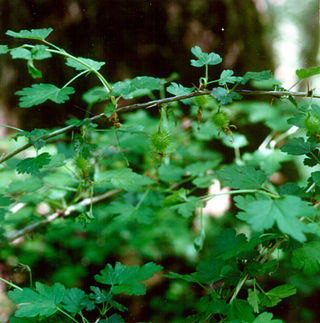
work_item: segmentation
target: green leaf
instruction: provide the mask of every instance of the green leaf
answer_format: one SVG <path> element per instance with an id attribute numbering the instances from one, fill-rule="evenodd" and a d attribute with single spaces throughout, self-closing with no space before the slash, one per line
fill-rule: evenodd
<path id="1" fill-rule="evenodd" d="M 223 168 L 223 169 L 216 172 L 218 179 L 222 182 L 223 186 L 229 186 L 234 189 L 255 189 L 260 188 L 267 178 L 265 174 L 261 171 L 254 168 L 250 166 L 245 166 L 231 165 Z"/>
<path id="2" fill-rule="evenodd" d="M 190 173 L 192 176 L 196 176 L 205 175 L 207 171 L 215 169 L 220 163 L 222 160 L 221 156 L 217 155 L 217 157 L 213 160 L 202 162 L 201 161 L 189 164 L 186 168 L 186 172 Z"/>
<path id="3" fill-rule="evenodd" d="M 24 59 L 28 60 L 31 59 L 31 51 L 23 47 L 17 47 L 19 48 L 15 48 L 10 51 L 10 56 L 11 54 L 12 59 Z"/>
<path id="4" fill-rule="evenodd" d="M 192 184 L 199 188 L 206 188 L 213 184 L 213 179 L 216 178 L 212 175 L 206 175 L 208 176 L 204 176 L 198 177 L 193 180 L 192 179 Z"/>
<path id="5" fill-rule="evenodd" d="M 92 286 L 90 286 L 90 288 L 93 293 L 90 293 L 89 297 L 94 300 L 94 301 L 96 304 L 100 304 L 106 302 L 106 301 L 110 301 L 111 297 L 111 294 L 106 294 L 106 291 L 102 290 L 98 287 Z"/>
<path id="6" fill-rule="evenodd" d="M 100 272 L 101 275 L 95 275 L 95 280 L 103 284 L 111 285 L 111 290 L 113 294 L 118 294 L 122 292 L 129 295 L 145 295 L 146 291 L 145 285 L 140 282 L 148 279 L 161 270 L 162 270 L 162 266 L 157 265 L 154 263 L 150 262 L 144 265 L 140 269 L 137 265 L 132 267 L 123 265 L 117 261 L 114 268 L 109 264 L 102 270 Z"/>
<path id="7" fill-rule="evenodd" d="M 101 320 L 100 319 L 98 323 L 125 323 L 124 319 L 118 314 L 112 314 L 111 316 L 106 319 Z"/>
<path id="8" fill-rule="evenodd" d="M 14 200 L 13 200 L 9 197 L 5 196 L 2 194 L 0 194 L 0 207 L 6 207 L 10 205 L 10 204 L 14 202 Z"/>
<path id="9" fill-rule="evenodd" d="M 24 137 L 28 138 L 28 142 L 31 144 L 38 150 L 44 146 L 45 146 L 46 142 L 42 137 L 48 134 L 50 131 L 46 129 L 38 129 L 36 128 L 31 131 L 32 132 L 24 131 L 20 131 L 16 134 L 15 139 L 20 136 L 26 136 Z"/>
<path id="10" fill-rule="evenodd" d="M 109 182 L 116 188 L 123 189 L 129 191 L 137 191 L 143 186 L 155 183 L 151 179 L 145 176 L 138 174 L 134 172 L 129 168 L 121 168 L 121 169 L 102 172 L 96 175 L 95 181 L 100 183 L 103 182 Z"/>
<path id="11" fill-rule="evenodd" d="M 15 48 L 10 51 L 10 55 L 12 56 L 12 59 L 22 59 L 31 60 L 35 59 L 36 60 L 40 60 L 48 58 L 49 58 L 53 55 L 47 50 L 50 49 L 46 46 L 44 45 L 35 45 L 31 50 L 27 49 L 23 46 Z"/>
<path id="12" fill-rule="evenodd" d="M 52 57 L 52 55 L 50 51 L 48 50 L 49 48 L 48 46 L 42 45 L 35 45 L 31 50 L 31 58 L 35 60 L 41 60 Z"/>
<path id="13" fill-rule="evenodd" d="M 9 49 L 7 45 L 0 45 L 0 54 L 4 54 L 8 53 Z"/>
<path id="14" fill-rule="evenodd" d="M 250 165 L 254 167 L 258 167 L 259 168 L 267 174 L 265 175 L 271 175 L 277 172 L 281 167 L 281 162 L 290 161 L 291 157 L 278 149 L 272 149 L 266 148 L 262 150 L 257 150 L 252 153 L 244 153 L 242 157 L 244 161 L 245 161 Z"/>
<path id="15" fill-rule="evenodd" d="M 171 82 L 169 86 L 166 88 L 167 92 L 176 96 L 179 96 L 189 94 L 193 92 L 194 88 L 194 87 L 189 88 L 182 85 L 175 82 Z"/>
<path id="16" fill-rule="evenodd" d="M 180 190 L 174 191 L 174 193 L 166 197 L 163 201 L 164 206 L 169 206 L 185 201 L 187 201 L 187 196 L 188 192 L 186 189 L 182 188 L 178 189 Z"/>
<path id="17" fill-rule="evenodd" d="M 232 102 L 234 99 L 238 100 L 242 98 L 243 97 L 239 94 L 235 92 L 232 92 L 228 91 L 222 87 L 217 87 L 212 89 L 211 94 L 214 97 L 220 102 L 223 104 L 227 104 Z"/>
<path id="18" fill-rule="evenodd" d="M 173 182 L 178 181 L 181 179 L 185 172 L 185 171 L 183 168 L 169 164 L 170 165 L 165 165 L 163 162 L 158 171 L 160 180 L 164 182 L 169 183 Z"/>
<path id="19" fill-rule="evenodd" d="M 283 321 L 279 319 L 271 319 L 273 318 L 273 314 L 268 312 L 263 312 L 255 318 L 252 322 L 253 323 L 283 323 Z"/>
<path id="20" fill-rule="evenodd" d="M 92 104 L 103 101 L 107 100 L 109 98 L 109 94 L 104 87 L 95 87 L 91 89 L 83 94 L 82 99 L 88 104 Z"/>
<path id="21" fill-rule="evenodd" d="M 177 209 L 178 213 L 187 218 L 192 216 L 196 209 L 203 206 L 203 204 L 199 198 L 194 196 L 189 196 L 186 202 L 172 206 L 171 208 L 173 209 Z"/>
<path id="22" fill-rule="evenodd" d="M 308 275 L 313 275 L 317 273 L 320 269 L 320 241 L 312 241 L 305 244 L 300 248 L 294 250 L 292 256 L 291 260 L 293 267 L 299 269 L 299 270 L 303 269 L 303 272 Z"/>
<path id="23" fill-rule="evenodd" d="M 307 202 L 302 200 L 298 197 L 294 196 L 285 196 L 275 200 L 268 198 L 260 200 L 252 200 L 252 197 L 246 197 L 238 196 L 234 198 L 236 202 L 237 207 L 245 211 L 237 214 L 238 218 L 245 221 L 250 224 L 253 230 L 258 231 L 268 230 L 276 223 L 279 229 L 283 233 L 288 234 L 298 241 L 303 242 L 306 240 L 304 232 L 308 232 L 308 228 L 305 223 L 304 223 L 299 220 L 302 215 L 305 217 L 311 217 L 315 216 L 316 212 L 315 208 L 309 206 Z"/>
<path id="24" fill-rule="evenodd" d="M 241 319 L 241 322 L 252 322 L 254 319 L 254 315 L 253 315 L 251 306 L 249 305 L 247 301 L 240 299 L 234 299 L 234 300 L 231 304 L 231 306 L 228 315 L 228 322 L 230 322 L 233 320 Z"/>
<path id="25" fill-rule="evenodd" d="M 307 154 L 313 150 L 317 146 L 307 141 L 305 141 L 303 137 L 299 137 L 297 138 L 291 138 L 287 140 L 285 144 L 281 147 L 280 148 L 281 151 L 286 152 L 289 154 L 294 155 L 302 155 Z"/>
<path id="26" fill-rule="evenodd" d="M 14 93 L 21 96 L 19 104 L 20 107 L 28 108 L 33 106 L 38 105 L 48 100 L 58 103 L 63 103 L 67 100 L 69 100 L 69 95 L 75 93 L 74 88 L 70 87 L 61 88 L 61 89 L 51 84 L 39 83 L 41 84 L 33 84 L 32 87 L 22 89 Z"/>
<path id="27" fill-rule="evenodd" d="M 32 78 L 36 79 L 37 78 L 41 78 L 42 76 L 42 75 L 41 71 L 37 69 L 34 65 L 32 60 L 29 60 L 27 64 L 28 71 L 29 73 L 32 77 Z"/>
<path id="28" fill-rule="evenodd" d="M 40 40 L 44 40 L 53 30 L 52 28 L 43 28 L 41 29 L 31 29 L 30 31 L 28 30 L 21 30 L 20 32 L 16 32 L 9 30 L 6 33 L 6 35 L 11 36 L 15 38 L 34 39 Z"/>
<path id="29" fill-rule="evenodd" d="M 194 87 L 189 88 L 182 85 L 175 82 L 171 82 L 169 86 L 166 88 L 167 92 L 176 96 L 186 95 L 192 93 L 194 89 Z M 190 99 L 185 99 L 181 100 L 181 102 L 187 105 L 190 104 L 192 104 L 193 100 L 193 98 L 188 98 Z"/>
<path id="30" fill-rule="evenodd" d="M 23 179 L 25 180 L 11 182 L 7 190 L 7 192 L 11 194 L 14 193 L 20 193 L 22 192 L 27 193 L 31 193 L 36 191 L 43 186 L 43 185 L 42 181 L 38 178 L 32 177 L 28 178 Z"/>
<path id="31" fill-rule="evenodd" d="M 253 310 L 255 313 L 259 313 L 259 308 L 260 300 L 258 296 L 260 293 L 255 289 L 250 289 L 249 287 L 248 292 L 248 296 L 247 300 L 249 304 L 250 304 L 253 309 Z"/>
<path id="32" fill-rule="evenodd" d="M 242 253 L 246 251 L 252 251 L 256 245 L 260 243 L 260 239 L 253 239 L 249 242 L 244 234 L 238 234 L 232 229 L 224 229 L 219 236 L 214 239 L 214 244 L 218 254 L 217 258 L 225 260 L 229 259 L 233 257 L 238 256 Z"/>
<path id="33" fill-rule="evenodd" d="M 94 70 L 98 71 L 105 63 L 106 62 L 99 62 L 91 59 L 80 57 L 72 58 L 68 57 L 66 61 L 66 65 L 75 69 L 78 71 L 87 71 Z"/>
<path id="34" fill-rule="evenodd" d="M 137 97 L 148 95 L 151 91 L 155 90 L 159 90 L 162 82 L 160 78 L 156 78 L 147 76 L 140 76 L 131 80 L 127 80 L 115 83 L 113 86 L 112 94 L 116 96 L 120 96 L 126 99 L 131 99 Z"/>
<path id="35" fill-rule="evenodd" d="M 314 67 L 307 69 L 300 69 L 296 70 L 296 75 L 298 76 L 299 80 L 302 80 L 306 78 L 310 77 L 314 75 L 320 74 L 320 66 L 318 67 Z"/>
<path id="36" fill-rule="evenodd" d="M 36 175 L 40 173 L 40 169 L 44 166 L 48 164 L 49 164 L 51 158 L 49 153 L 43 153 L 33 158 L 27 158 L 19 162 L 16 167 L 18 173 L 27 173 L 32 175 Z"/>
<path id="37" fill-rule="evenodd" d="M 264 294 L 260 294 L 261 305 L 263 306 L 272 307 L 278 304 L 282 299 L 293 295 L 296 294 L 296 289 L 293 285 L 289 284 L 285 284 L 276 287 Z"/>
<path id="38" fill-rule="evenodd" d="M 58 311 L 58 307 L 63 299 L 65 292 L 65 288 L 61 283 L 56 283 L 51 287 L 44 285 L 39 282 L 35 282 L 36 289 L 35 291 L 29 288 L 23 288 L 22 291 L 17 289 L 8 292 L 9 297 L 18 307 L 17 311 L 15 312 L 15 316 L 20 317 L 34 317 L 40 315 L 48 317 L 52 315 Z"/>
<path id="39" fill-rule="evenodd" d="M 192 54 L 198 58 L 197 60 L 192 59 L 191 61 L 191 65 L 197 67 L 201 67 L 205 65 L 216 65 L 222 62 L 222 58 L 218 54 L 214 53 L 203 53 L 200 47 L 198 46 L 196 46 L 191 49 Z"/>
<path id="40" fill-rule="evenodd" d="M 62 301 L 64 309 L 69 312 L 73 314 L 75 314 L 79 312 L 84 308 L 83 303 L 83 301 L 87 296 L 84 291 L 81 290 L 77 288 L 72 288 L 70 289 L 65 291 L 65 294 Z"/>
<path id="41" fill-rule="evenodd" d="M 235 84 L 233 83 L 239 82 L 244 78 L 240 77 L 233 76 L 234 73 L 233 70 L 223 70 L 220 76 L 219 83 L 219 85 L 226 85 L 228 83 Z"/>
<path id="42" fill-rule="evenodd" d="M 105 107 L 104 113 L 108 118 L 112 116 L 111 115 L 116 111 L 116 106 L 114 104 L 110 102 L 111 103 L 108 103 Z"/>
<path id="43" fill-rule="evenodd" d="M 250 80 L 260 81 L 265 80 L 267 80 L 273 77 L 272 74 L 273 73 L 269 70 L 265 70 L 267 71 L 255 72 L 246 72 L 244 76 L 243 77 L 243 81 L 242 79 L 241 84 L 245 84 L 246 83 Z"/>

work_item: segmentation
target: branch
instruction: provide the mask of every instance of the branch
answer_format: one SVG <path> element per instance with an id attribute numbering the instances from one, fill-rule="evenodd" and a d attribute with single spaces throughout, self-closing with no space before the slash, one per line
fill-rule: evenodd
<path id="1" fill-rule="evenodd" d="M 210 95 L 211 91 L 208 90 L 204 91 L 198 91 L 183 95 L 177 96 L 156 100 L 151 101 L 143 103 L 132 104 L 125 106 L 117 108 L 116 112 L 119 113 L 119 112 L 130 111 L 143 108 L 148 109 L 159 105 L 190 98 L 198 96 L 206 95 Z M 234 92 L 244 95 L 262 95 L 278 97 L 286 96 L 301 97 L 309 97 L 316 98 L 320 99 L 320 95 L 316 94 L 315 95 L 312 91 L 306 92 L 276 91 L 250 90 L 234 90 Z M 33 145 L 29 143 L 7 154 L 3 155 L 0 159 L 0 164 L 6 161 L 21 152 L 27 149 Z M 39 138 L 45 140 L 74 129 L 78 127 L 74 125 L 70 125 L 68 126 L 52 132 Z M 99 114 L 87 119 L 90 122 L 95 121 L 105 116 L 104 112 Z"/>
<path id="2" fill-rule="evenodd" d="M 118 193 L 123 190 L 115 189 L 107 192 L 101 195 L 96 196 L 92 198 L 87 198 L 76 204 L 68 206 L 65 210 L 60 210 L 48 216 L 44 219 L 33 223 L 11 234 L 7 238 L 8 242 L 13 242 L 17 239 L 33 231 L 37 228 L 44 225 L 49 223 L 60 217 L 64 217 L 70 215 L 73 211 L 77 210 L 81 206 L 85 206 L 97 203 Z M 1 247 L 1 242 L 0 245 Z"/>

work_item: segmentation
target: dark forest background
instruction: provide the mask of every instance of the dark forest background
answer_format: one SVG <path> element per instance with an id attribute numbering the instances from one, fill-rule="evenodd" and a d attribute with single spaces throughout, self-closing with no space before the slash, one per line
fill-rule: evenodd
<path id="1" fill-rule="evenodd" d="M 200 72 L 190 66 L 189 62 L 191 57 L 190 48 L 198 44 L 203 51 L 219 53 L 224 59 L 221 69 L 233 69 L 238 76 L 248 71 L 260 71 L 264 69 L 273 69 L 272 44 L 270 36 L 267 32 L 273 21 L 266 13 L 258 11 L 254 1 L 213 0 L 209 1 L 195 0 L 110 0 L 104 1 L 70 0 L 41 0 L 37 1 L 19 0 L 0 0 L 0 17 L 1 43 L 9 43 L 12 47 L 17 46 L 17 41 L 5 36 L 6 29 L 15 30 L 52 27 L 54 31 L 50 36 L 49 40 L 77 56 L 87 57 L 106 62 L 103 72 L 108 81 L 114 82 L 141 75 L 149 75 L 166 78 L 174 71 L 180 75 L 179 82 L 189 86 L 198 79 Z M 27 130 L 37 127 L 50 127 L 59 125 L 70 115 L 81 117 L 84 113 L 81 109 L 82 104 L 81 97 L 74 97 L 64 106 L 57 107 L 48 103 L 40 109 L 34 108 L 22 111 L 17 106 L 17 98 L 11 94 L 33 81 L 26 70 L 24 61 L 13 61 L 3 55 L 1 59 L 0 82 L 0 110 L 7 112 L 2 117 Z M 60 56 L 48 61 L 41 61 L 36 64 L 42 71 L 44 76 L 39 82 L 47 82 L 61 86 L 67 82 L 72 71 L 63 67 Z M 93 77 L 76 83 L 77 91 L 85 91 L 97 84 Z"/>

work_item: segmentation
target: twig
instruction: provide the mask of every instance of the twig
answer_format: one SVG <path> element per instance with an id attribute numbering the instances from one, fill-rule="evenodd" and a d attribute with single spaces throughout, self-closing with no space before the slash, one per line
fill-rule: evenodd
<path id="1" fill-rule="evenodd" d="M 143 108 L 148 109 L 163 104 L 199 96 L 205 95 L 209 95 L 212 91 L 207 90 L 205 91 L 198 91 L 183 95 L 177 96 L 156 100 L 151 101 L 143 103 L 131 104 L 126 106 L 120 107 L 116 110 L 117 114 L 119 112 L 129 111 Z M 234 90 L 234 92 L 244 95 L 263 95 L 280 97 L 285 96 L 303 97 L 307 97 L 320 98 L 320 95 L 308 92 L 275 91 L 248 90 Z M 0 157 L 0 164 L 32 146 L 33 145 L 29 143 L 11 152 Z M 74 129 L 79 126 L 73 125 L 68 126 L 52 132 L 39 138 L 45 140 Z M 95 121 L 105 116 L 104 112 L 99 114 L 87 119 L 90 122 Z"/>
<path id="2" fill-rule="evenodd" d="M 86 206 L 91 204 L 97 203 L 122 191 L 118 189 L 114 189 L 107 192 L 101 195 L 96 196 L 92 198 L 87 198 L 76 204 L 68 206 L 65 210 L 61 210 L 54 212 L 56 213 L 51 214 L 44 219 L 33 223 L 11 234 L 7 238 L 8 242 L 12 242 L 21 237 L 33 231 L 37 228 L 44 225 L 49 223 L 60 217 L 64 217 L 70 215 L 73 211 L 77 210 L 81 206 Z"/>
<path id="3" fill-rule="evenodd" d="M 264 264 L 270 257 L 273 253 L 288 237 L 286 234 L 284 237 L 277 241 L 269 251 L 259 262 L 259 263 Z M 238 294 L 245 283 L 248 279 L 249 278 L 249 274 L 246 274 L 241 280 L 236 287 L 233 293 L 229 303 L 231 304 Z"/>

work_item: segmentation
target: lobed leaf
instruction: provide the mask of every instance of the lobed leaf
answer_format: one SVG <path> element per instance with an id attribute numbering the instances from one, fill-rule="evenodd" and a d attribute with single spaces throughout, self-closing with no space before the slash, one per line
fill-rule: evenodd
<path id="1" fill-rule="evenodd" d="M 316 212 L 315 208 L 309 206 L 307 202 L 296 196 L 285 196 L 275 200 L 268 198 L 260 200 L 253 200 L 252 196 L 246 197 L 238 196 L 234 198 L 235 199 L 237 207 L 244 211 L 237 214 L 238 218 L 245 221 L 250 224 L 253 230 L 260 232 L 272 228 L 275 223 L 282 233 L 291 235 L 295 239 L 301 242 L 306 240 L 304 233 L 309 232 L 307 225 L 299 220 L 302 215 L 305 217 L 311 217 L 315 216 Z"/>
<path id="2" fill-rule="evenodd" d="M 287 140 L 285 144 L 281 147 L 280 148 L 281 151 L 293 155 L 302 155 L 307 154 L 313 150 L 317 147 L 317 145 L 305 140 L 301 137 L 296 137 L 298 138 L 291 138 Z"/>
<path id="3" fill-rule="evenodd" d="M 131 267 L 123 265 L 117 261 L 114 268 L 109 264 L 102 270 L 100 271 L 100 275 L 95 275 L 95 280 L 103 284 L 111 285 L 111 290 L 113 294 L 125 293 L 129 295 L 144 295 L 146 291 L 145 285 L 140 282 L 148 279 L 161 270 L 162 270 L 162 266 L 157 265 L 154 263 L 150 262 L 144 265 L 140 268 L 136 266 Z"/>
<path id="4" fill-rule="evenodd" d="M 223 169 L 216 172 L 218 178 L 224 186 L 229 186 L 234 189 L 253 189 L 260 188 L 267 178 L 265 174 L 262 171 L 258 170 L 251 166 L 230 165 L 223 168 Z"/>
<path id="5" fill-rule="evenodd" d="M 96 182 L 110 182 L 115 188 L 124 189 L 128 191 L 135 191 L 139 190 L 142 186 L 151 184 L 155 183 L 151 179 L 145 176 L 138 174 L 134 172 L 129 168 L 122 168 L 117 170 L 112 170 L 99 173 L 96 177 Z"/>
<path id="6" fill-rule="evenodd" d="M 0 45 L 0 54 L 5 54 L 9 52 L 9 49 L 7 45 Z"/>
<path id="7" fill-rule="evenodd" d="M 28 30 L 22 30 L 18 32 L 16 32 L 9 30 L 6 33 L 6 35 L 16 38 L 33 39 L 39 40 L 43 40 L 49 36 L 49 34 L 54 30 L 51 28 L 44 28 L 40 29 L 31 29 L 30 31 Z"/>
<path id="8" fill-rule="evenodd" d="M 21 290 L 16 289 L 8 292 L 9 297 L 15 304 L 19 306 L 15 314 L 16 317 L 34 317 L 40 315 L 48 317 L 52 315 L 58 311 L 58 307 L 63 299 L 65 292 L 65 288 L 61 283 L 56 283 L 51 287 L 44 285 L 39 282 L 35 282 L 36 290 L 33 290 L 29 288 L 24 288 Z"/>
<path id="9" fill-rule="evenodd" d="M 162 82 L 160 78 L 156 78 L 147 76 L 139 76 L 132 79 L 119 82 L 115 83 L 113 86 L 112 94 L 116 96 L 121 96 L 125 99 L 131 99 L 135 97 L 139 97 L 141 96 L 148 95 L 151 91 L 160 89 L 161 82 Z"/>
<path id="10" fill-rule="evenodd" d="M 264 312 L 260 314 L 251 322 L 254 323 L 283 323 L 283 321 L 279 319 L 273 319 L 273 314 L 268 312 Z"/>
<path id="11" fill-rule="evenodd" d="M 16 167 L 18 173 L 27 173 L 32 175 L 36 175 L 40 173 L 40 169 L 44 166 L 48 164 L 49 164 L 51 158 L 49 153 L 43 153 L 33 158 L 27 158 L 19 162 Z"/>
<path id="12" fill-rule="evenodd" d="M 243 77 L 241 77 L 233 76 L 234 72 L 233 70 L 223 70 L 220 76 L 219 81 L 219 85 L 226 85 L 228 83 L 234 84 L 234 83 L 242 81 Z"/>
<path id="13" fill-rule="evenodd" d="M 305 244 L 300 248 L 294 250 L 292 256 L 291 260 L 293 267 L 299 269 L 303 269 L 303 272 L 308 275 L 313 275 L 317 273 L 320 269 L 320 242 L 318 241 L 312 241 Z"/>
<path id="14" fill-rule="evenodd" d="M 191 49 L 192 54 L 198 58 L 197 60 L 192 59 L 191 61 L 191 65 L 197 67 L 201 67 L 205 65 L 216 65 L 222 62 L 222 58 L 218 54 L 214 53 L 203 53 L 200 47 L 198 46 L 196 46 Z"/>
<path id="15" fill-rule="evenodd" d="M 216 99 L 223 104 L 227 104 L 232 102 L 234 100 L 238 100 L 242 98 L 243 97 L 239 94 L 235 92 L 231 92 L 222 87 L 217 87 L 212 89 L 211 94 Z"/>
<path id="16" fill-rule="evenodd" d="M 302 80 L 306 78 L 310 77 L 314 75 L 320 74 L 320 66 L 316 67 L 314 67 L 307 69 L 300 69 L 296 70 L 296 75 L 298 76 L 299 80 Z"/>
<path id="17" fill-rule="evenodd" d="M 74 88 L 71 87 L 59 88 L 54 85 L 50 84 L 41 83 L 39 84 L 33 84 L 32 87 L 27 88 L 23 88 L 22 90 L 15 92 L 16 95 L 20 95 L 19 106 L 24 108 L 28 108 L 33 106 L 38 105 L 48 100 L 58 103 L 63 103 L 69 99 L 69 95 L 75 92 Z"/>
<path id="18" fill-rule="evenodd" d="M 246 83 L 250 80 L 260 81 L 265 80 L 267 80 L 273 77 L 272 72 L 269 70 L 265 70 L 267 71 L 255 72 L 246 72 L 242 79 L 241 84 L 245 84 Z"/>
<path id="19" fill-rule="evenodd" d="M 99 62 L 91 59 L 80 57 L 76 57 L 76 59 L 68 57 L 66 60 L 66 65 L 75 69 L 78 71 L 89 71 L 94 70 L 98 71 L 105 63 L 106 62 Z"/>

